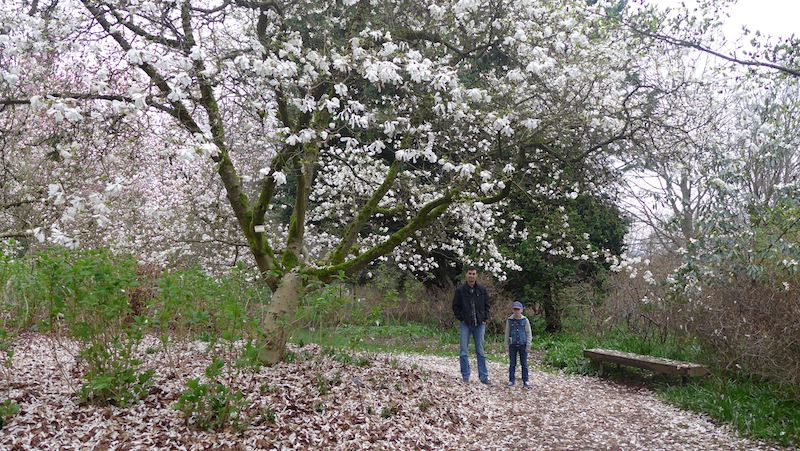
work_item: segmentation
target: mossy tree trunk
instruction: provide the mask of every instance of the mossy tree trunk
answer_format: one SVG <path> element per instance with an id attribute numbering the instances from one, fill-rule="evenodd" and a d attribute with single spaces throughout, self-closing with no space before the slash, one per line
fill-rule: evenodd
<path id="1" fill-rule="evenodd" d="M 292 271 L 285 274 L 280 280 L 277 290 L 273 293 L 272 298 L 262 326 L 263 338 L 259 355 L 260 361 L 266 365 L 272 365 L 282 360 L 285 355 L 289 329 L 287 326 L 294 316 L 303 290 L 302 278 L 297 271 Z"/>

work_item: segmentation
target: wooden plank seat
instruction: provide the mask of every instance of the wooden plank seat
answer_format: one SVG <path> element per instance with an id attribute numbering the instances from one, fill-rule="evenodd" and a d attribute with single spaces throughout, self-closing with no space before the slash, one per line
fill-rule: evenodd
<path id="1" fill-rule="evenodd" d="M 584 349 L 583 355 L 593 361 L 597 362 L 599 366 L 600 374 L 604 375 L 604 363 L 614 363 L 618 365 L 622 365 L 640 368 L 660 373 L 680 376 L 685 384 L 688 377 L 699 376 L 704 376 L 710 374 L 709 369 L 703 365 L 650 356 L 605 349 Z"/>

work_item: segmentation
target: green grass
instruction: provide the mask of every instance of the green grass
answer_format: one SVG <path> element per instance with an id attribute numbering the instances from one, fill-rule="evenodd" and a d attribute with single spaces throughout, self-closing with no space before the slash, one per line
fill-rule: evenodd
<path id="1" fill-rule="evenodd" d="M 364 325 L 347 325 L 334 328 L 325 328 L 312 330 L 306 329 L 297 329 L 292 333 L 291 341 L 298 344 L 316 343 L 324 347 L 356 349 L 377 352 L 401 352 L 422 353 L 440 355 L 458 355 L 458 335 L 455 329 L 451 331 L 439 329 L 436 326 L 418 323 L 400 323 L 398 324 Z"/>
<path id="2" fill-rule="evenodd" d="M 660 385 L 655 389 L 662 399 L 686 409 L 708 414 L 717 420 L 732 424 L 741 434 L 757 439 L 763 439 L 776 442 L 784 446 L 800 447 L 800 389 L 773 384 L 742 379 L 727 379 L 715 376 L 704 380 L 692 382 L 684 386 L 674 385 Z"/>
<path id="3" fill-rule="evenodd" d="M 324 347 L 355 349 L 374 352 L 395 352 L 418 353 L 453 357 L 458 356 L 459 338 L 458 329 L 455 325 L 451 328 L 445 329 L 430 324 L 408 322 L 401 323 L 374 325 L 345 325 L 335 329 L 327 328 L 320 330 L 296 329 L 291 336 L 291 341 L 297 344 L 316 343 Z M 502 345 L 503 335 L 486 335 L 485 343 L 488 360 L 504 362 L 508 360 Z M 470 353 L 474 350 L 471 344 Z"/>

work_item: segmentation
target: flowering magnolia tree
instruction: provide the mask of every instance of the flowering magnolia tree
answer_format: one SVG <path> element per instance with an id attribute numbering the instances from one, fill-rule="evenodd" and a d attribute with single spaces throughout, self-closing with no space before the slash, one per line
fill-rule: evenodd
<path id="1" fill-rule="evenodd" d="M 36 236 L 72 245 L 87 228 L 74 226 L 83 218 L 99 228 L 99 237 L 150 254 L 191 253 L 190 245 L 208 242 L 244 249 L 274 292 L 265 326 L 264 360 L 271 363 L 282 357 L 286 336 L 283 320 L 291 313 L 308 278 L 326 279 L 355 273 L 381 259 L 393 258 L 410 271 L 426 271 L 438 265 L 431 252 L 439 250 L 461 256 L 500 276 L 517 265 L 500 253 L 493 236 L 519 236 L 521 232 L 501 215 L 511 189 L 522 189 L 534 197 L 576 197 L 577 186 L 554 179 L 526 184 L 527 177 L 541 177 L 541 155 L 590 172 L 605 165 L 608 154 L 624 154 L 652 123 L 653 99 L 670 95 L 647 68 L 662 49 L 643 38 L 634 39 L 608 15 L 604 3 L 472 0 L 424 3 L 413 1 L 303 1 L 105 2 L 68 0 L 45 5 L 18 3 L 2 13 L 0 41 L 4 60 L 3 109 L 25 119 L 30 131 L 13 149 L 45 150 L 36 137 L 63 136 L 48 164 L 60 171 L 71 166 L 76 182 L 71 185 L 56 175 L 33 196 L 57 211 L 31 229 Z"/>

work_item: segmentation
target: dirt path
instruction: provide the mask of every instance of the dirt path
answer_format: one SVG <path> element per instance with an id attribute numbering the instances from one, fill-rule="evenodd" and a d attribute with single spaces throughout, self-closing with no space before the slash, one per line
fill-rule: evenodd
<path id="1" fill-rule="evenodd" d="M 772 449 L 766 444 L 740 438 L 728 428 L 716 425 L 701 415 L 681 410 L 664 403 L 647 390 L 627 387 L 596 378 L 545 373 L 531 368 L 531 390 L 525 390 L 518 385 L 512 389 L 507 388 L 507 366 L 497 363 L 489 363 L 492 386 L 488 387 L 476 382 L 462 385 L 457 359 L 428 356 L 412 356 L 404 359 L 441 376 L 453 397 L 461 397 L 464 408 L 472 412 L 470 421 L 474 424 L 473 432 L 463 436 L 459 445 L 465 449 L 581 449 L 645 449 L 650 450 L 669 449 L 717 449 L 721 450 L 742 449 Z"/>
<path id="2" fill-rule="evenodd" d="M 767 445 L 739 438 L 725 427 L 719 427 L 701 416 L 670 407 L 645 390 L 626 387 L 594 378 L 550 374 L 531 369 L 532 390 L 505 388 L 506 366 L 490 362 L 491 386 L 461 383 L 456 357 L 359 353 L 321 349 L 314 345 L 294 349 L 295 361 L 237 373 L 223 382 L 245 395 L 241 411 L 242 430 L 199 431 L 174 406 L 188 379 L 201 377 L 210 358 L 206 343 L 195 342 L 179 344 L 166 355 L 159 351 L 157 339 L 149 337 L 142 346 L 144 365 L 156 372 L 146 398 L 126 409 L 78 403 L 74 393 L 82 381 L 74 360 L 74 343 L 55 342 L 50 336 L 31 334 L 16 340 L 14 360 L 8 377 L 0 379 L 0 396 L 17 401 L 21 410 L 0 431 L 0 450 L 47 449 L 129 450 L 172 449 L 200 450 L 371 449 L 411 450 L 514 449 L 524 450 L 553 449 L 703 449 L 770 449 Z"/>

